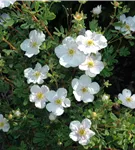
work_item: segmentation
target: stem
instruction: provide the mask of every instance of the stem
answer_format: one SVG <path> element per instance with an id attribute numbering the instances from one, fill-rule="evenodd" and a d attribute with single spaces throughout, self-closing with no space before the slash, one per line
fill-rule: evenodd
<path id="1" fill-rule="evenodd" d="M 79 13 L 82 6 L 82 3 L 81 3 L 78 9 L 78 11 Z"/>
<path id="2" fill-rule="evenodd" d="M 104 33 L 105 33 L 115 20 L 116 18 L 115 19 L 116 13 L 116 7 L 114 10 L 114 15 L 112 16 L 114 16 L 109 24 L 104 31 Z"/>
<path id="3" fill-rule="evenodd" d="M 113 42 L 108 42 L 108 44 L 110 44 L 119 40 L 123 38 L 123 36 L 117 39 L 112 41 Z"/>
<path id="4" fill-rule="evenodd" d="M 7 43 L 10 47 L 11 49 L 16 50 L 16 48 L 8 41 L 3 37 L 2 40 Z"/>
<path id="5" fill-rule="evenodd" d="M 49 9 L 49 11 L 54 3 L 54 0 L 53 2 L 51 2 Z"/>
<path id="6" fill-rule="evenodd" d="M 51 38 L 53 41 L 54 39 L 52 35 L 48 29 L 44 24 L 43 21 L 39 21 L 36 16 L 31 14 L 34 21 L 41 24 L 42 26 L 46 31 Z"/>

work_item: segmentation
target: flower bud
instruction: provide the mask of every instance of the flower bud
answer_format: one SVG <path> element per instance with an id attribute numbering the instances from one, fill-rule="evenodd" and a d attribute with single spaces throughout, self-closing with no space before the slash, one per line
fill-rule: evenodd
<path id="1" fill-rule="evenodd" d="M 116 7 L 119 7 L 119 2 L 115 1 L 114 0 L 114 4 L 112 4 Z"/>
<path id="2" fill-rule="evenodd" d="M 97 118 L 97 113 L 96 112 L 92 112 L 92 117 L 93 119 Z"/>
<path id="3" fill-rule="evenodd" d="M 79 3 L 84 4 L 88 1 L 86 0 L 79 0 Z"/>
<path id="4" fill-rule="evenodd" d="M 111 96 L 107 94 L 103 94 L 102 99 L 103 100 L 108 100 L 110 97 Z"/>
<path id="5" fill-rule="evenodd" d="M 102 12 L 101 9 L 102 6 L 100 5 L 96 6 L 98 7 L 93 8 L 92 12 L 94 15 L 98 15 Z"/>
<path id="6" fill-rule="evenodd" d="M 109 83 L 109 80 L 108 80 L 104 82 L 104 86 L 108 88 L 108 87 L 112 85 L 112 84 Z"/>
<path id="7" fill-rule="evenodd" d="M 73 14 L 74 19 L 78 21 L 81 21 L 82 20 L 84 15 L 83 12 L 79 13 L 80 12 L 76 12 L 74 16 Z"/>
<path id="8" fill-rule="evenodd" d="M 49 118 L 52 122 L 53 121 L 56 119 L 56 115 L 55 115 L 52 113 L 50 113 Z"/>
<path id="9" fill-rule="evenodd" d="M 11 114 L 10 115 L 9 113 L 8 118 L 10 121 L 13 117 L 13 115 Z"/>

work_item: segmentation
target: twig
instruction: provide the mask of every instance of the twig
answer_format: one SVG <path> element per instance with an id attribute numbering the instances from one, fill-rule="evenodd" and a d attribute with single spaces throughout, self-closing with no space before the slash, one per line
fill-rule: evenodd
<path id="1" fill-rule="evenodd" d="M 16 50 L 16 48 L 8 41 L 3 37 L 2 40 L 7 43 L 10 47 L 11 49 Z"/>

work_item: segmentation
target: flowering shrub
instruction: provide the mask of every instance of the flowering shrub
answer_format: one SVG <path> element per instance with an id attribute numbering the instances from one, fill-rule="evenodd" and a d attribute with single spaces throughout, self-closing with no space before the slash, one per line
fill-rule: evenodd
<path id="1" fill-rule="evenodd" d="M 130 150 L 135 148 L 135 120 L 134 116 L 135 100 L 135 94 L 134 85 L 135 73 L 133 63 L 134 54 L 135 12 L 131 11 L 133 2 L 116 2 L 98 3 L 96 6 L 95 3 L 83 1 L 74 2 L 46 1 L 30 1 L 0 0 L 0 98 L 0 149 L 4 150 L 81 150 L 86 149 L 99 150 Z"/>

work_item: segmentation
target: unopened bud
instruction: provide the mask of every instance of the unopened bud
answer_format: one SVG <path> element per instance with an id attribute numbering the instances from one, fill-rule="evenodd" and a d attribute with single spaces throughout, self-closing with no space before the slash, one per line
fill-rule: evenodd
<path id="1" fill-rule="evenodd" d="M 97 116 L 97 113 L 95 112 L 94 113 L 93 111 L 92 116 L 94 120 Z"/>
<path id="2" fill-rule="evenodd" d="M 84 4 L 88 1 L 86 0 L 79 0 L 79 3 Z"/>
<path id="3" fill-rule="evenodd" d="M 9 113 L 8 118 L 10 121 L 13 117 L 13 115 L 11 114 L 10 115 Z"/>
<path id="4" fill-rule="evenodd" d="M 82 20 L 84 15 L 83 12 L 79 13 L 80 12 L 76 12 L 74 16 L 73 14 L 74 19 L 78 21 L 81 21 Z"/>
<path id="5" fill-rule="evenodd" d="M 119 7 L 119 2 L 115 1 L 114 0 L 114 5 L 115 7 Z"/>

